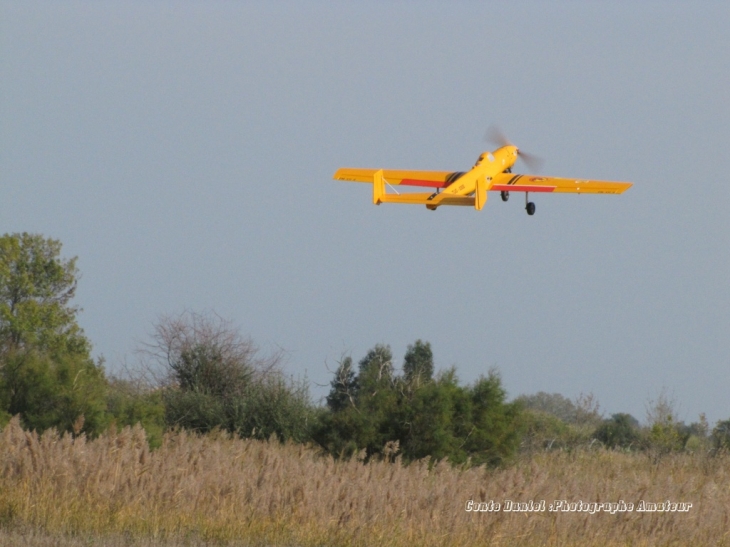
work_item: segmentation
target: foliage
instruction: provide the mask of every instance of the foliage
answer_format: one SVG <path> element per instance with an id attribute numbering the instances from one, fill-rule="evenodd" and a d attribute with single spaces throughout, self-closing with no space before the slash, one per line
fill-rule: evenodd
<path id="1" fill-rule="evenodd" d="M 392 353 L 389 346 L 376 344 L 359 363 L 358 374 L 354 373 L 351 357 L 344 357 L 336 370 L 327 399 L 327 410 L 322 413 L 313 437 L 328 452 L 336 456 L 350 456 L 363 450 L 367 460 L 376 457 L 395 457 L 394 447 L 398 447 L 406 462 L 428 457 L 435 460 L 448 459 L 456 464 L 464 462 L 498 464 L 512 457 L 518 442 L 517 405 L 504 402 L 506 396 L 497 373 L 493 371 L 470 386 L 460 386 L 453 368 L 432 377 L 433 359 L 430 345 L 419 340 L 407 350 L 402 376 L 394 372 Z"/>
<path id="2" fill-rule="evenodd" d="M 598 401 L 592 393 L 586 394 L 582 393 L 575 399 L 576 413 L 573 423 L 578 426 L 590 428 L 594 428 L 601 423 L 603 419 L 600 410 L 600 405 Z"/>
<path id="3" fill-rule="evenodd" d="M 60 356 L 54 359 L 45 354 L 29 351 L 22 351 L 7 357 L 1 372 L 0 389 L 4 400 L 2 405 L 10 415 L 20 414 L 24 426 L 41 431 L 53 427 L 63 431 L 83 432 L 96 435 L 106 427 L 105 396 L 106 384 L 102 367 L 94 364 L 92 360 L 73 355 Z"/>
<path id="4" fill-rule="evenodd" d="M 592 394 L 578 396 L 574 401 L 558 393 L 539 392 L 535 394 L 518 396 L 514 401 L 524 409 L 520 418 L 522 433 L 520 448 L 523 453 L 529 453 L 546 450 L 572 450 L 593 445 L 593 433 L 603 422 L 599 409 L 599 404 Z"/>
<path id="5" fill-rule="evenodd" d="M 547 393 L 542 391 L 532 395 L 522 395 L 516 399 L 524 408 L 552 415 L 567 424 L 596 426 L 602 421 L 598 411 L 599 407 L 592 394 L 585 395 L 581 394 L 574 402 L 559 393 Z"/>
<path id="6" fill-rule="evenodd" d="M 354 397 L 357 387 L 356 378 L 356 374 L 353 369 L 352 357 L 348 356 L 343 356 L 334 374 L 331 384 L 331 389 L 326 399 L 326 403 L 329 409 L 335 412 L 339 412 L 344 410 L 349 406 L 354 404 Z"/>
<path id="7" fill-rule="evenodd" d="M 577 413 L 577 409 L 574 403 L 566 397 L 558 393 L 547 393 L 541 391 L 535 394 L 519 396 L 516 400 L 527 409 L 545 414 L 551 415 L 566 423 L 573 421 Z"/>
<path id="8" fill-rule="evenodd" d="M 520 429 L 521 433 L 520 450 L 525 453 L 529 453 L 542 450 L 572 448 L 585 439 L 580 438 L 576 428 L 565 422 L 553 414 L 528 408 L 522 411 L 520 417 Z"/>
<path id="9" fill-rule="evenodd" d="M 138 380 L 124 379 L 113 377 L 109 380 L 107 395 L 107 411 L 112 422 L 118 428 L 139 424 L 144 428 L 150 447 L 155 448 L 160 446 L 165 428 L 165 409 L 162 399 L 162 392 Z"/>
<path id="10" fill-rule="evenodd" d="M 78 308 L 68 304 L 75 294 L 78 274 L 75 258 L 64 260 L 60 258 L 61 245 L 59 241 L 32 234 L 25 233 L 0 236 L 0 355 L 26 350 L 40 351 L 54 356 L 66 354 L 89 355 L 90 345 L 76 322 Z"/>
<path id="11" fill-rule="evenodd" d="M 310 400 L 308 386 L 305 380 L 297 381 L 278 372 L 266 375 L 248 385 L 242 396 L 235 399 L 229 409 L 230 430 L 238 432 L 241 436 L 262 439 L 267 439 L 276 436 L 280 441 L 289 440 L 296 442 L 307 442 L 310 438 L 309 428 L 314 418 L 314 410 Z"/>
<path id="12" fill-rule="evenodd" d="M 433 379 L 434 367 L 433 354 L 429 342 L 422 342 L 419 338 L 413 345 L 409 345 L 404 357 L 403 372 L 404 378 L 407 383 L 419 385 L 428 382 Z"/>
<path id="13" fill-rule="evenodd" d="M 473 385 L 466 388 L 471 404 L 473 413 L 471 423 L 463 423 L 460 434 L 466 434 L 464 447 L 468 456 L 477 464 L 486 463 L 494 465 L 504 462 L 511 458 L 517 449 L 519 438 L 519 405 L 506 402 L 506 392 L 503 388 L 499 374 L 494 370 L 490 370 L 487 377 L 480 377 Z"/>
<path id="14" fill-rule="evenodd" d="M 726 420 L 722 421 L 718 421 L 712 432 L 711 437 L 714 448 L 724 450 L 730 450 L 730 420 Z"/>
<path id="15" fill-rule="evenodd" d="M 98 434 L 106 425 L 104 404 L 106 382 L 102 362 L 94 363 L 90 356 L 90 344 L 76 322 L 78 308 L 69 304 L 75 293 L 78 274 L 75 258 L 65 260 L 60 258 L 61 244 L 55 240 L 25 233 L 0 236 L 0 421 L 5 416 L 19 414 L 25 427 L 41 430 L 53 427 L 78 433 Z"/>
<path id="16" fill-rule="evenodd" d="M 709 432 L 709 424 L 706 417 L 705 413 L 700 413 L 698 422 L 693 422 L 688 426 L 688 430 L 691 435 L 703 439 L 707 439 Z"/>
<path id="17" fill-rule="evenodd" d="M 676 404 L 674 397 L 669 394 L 666 389 L 662 389 L 657 398 L 648 402 L 646 407 L 647 413 L 648 430 L 646 438 L 648 448 L 658 456 L 684 449 L 690 436 L 690 432 L 686 425 L 677 419 Z"/>
<path id="18" fill-rule="evenodd" d="M 690 436 L 681 423 L 675 424 L 670 417 L 667 421 L 654 423 L 649 430 L 648 440 L 652 449 L 659 454 L 663 454 L 684 449 Z"/>
<path id="19" fill-rule="evenodd" d="M 145 347 L 144 353 L 163 368 L 162 397 L 165 408 L 165 421 L 168 426 L 179 427 L 205 432 L 218 428 L 237 433 L 245 437 L 267 438 L 274 434 L 281 440 L 303 441 L 309 438 L 308 428 L 314 411 L 311 404 L 306 383 L 286 378 L 280 368 L 281 354 L 259 358 L 257 347 L 228 322 L 216 316 L 187 312 L 179 316 L 162 318 L 156 326 L 152 342 Z"/>
<path id="20" fill-rule="evenodd" d="M 611 418 L 604 421 L 596 430 L 593 436 L 605 446 L 608 448 L 628 448 L 633 447 L 637 448 L 641 438 L 639 428 L 639 423 L 631 414 L 622 413 L 613 414 Z"/>

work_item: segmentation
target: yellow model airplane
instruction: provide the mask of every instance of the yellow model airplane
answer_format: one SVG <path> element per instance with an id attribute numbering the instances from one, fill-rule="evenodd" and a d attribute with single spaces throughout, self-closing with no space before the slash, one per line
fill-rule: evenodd
<path id="1" fill-rule="evenodd" d="M 334 175 L 335 180 L 373 183 L 373 203 L 377 205 L 384 203 L 398 203 L 421 204 L 432 210 L 444 205 L 474 206 L 478 210 L 482 209 L 487 200 L 487 191 L 499 191 L 503 201 L 508 201 L 510 192 L 525 192 L 526 211 L 530 215 L 535 214 L 535 204 L 529 201 L 529 192 L 620 194 L 631 187 L 633 183 L 577 179 L 571 179 L 541 176 L 513 174 L 511 170 L 519 156 L 527 157 L 513 144 L 506 144 L 493 151 L 481 154 L 471 170 L 464 172 L 339 168 Z M 436 192 L 410 193 L 398 193 L 396 186 L 436 188 Z M 386 185 L 394 191 L 386 192 Z"/>

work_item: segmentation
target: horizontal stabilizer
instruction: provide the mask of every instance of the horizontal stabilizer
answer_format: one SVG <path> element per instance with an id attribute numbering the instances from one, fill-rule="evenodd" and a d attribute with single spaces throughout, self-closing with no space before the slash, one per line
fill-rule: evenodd
<path id="1" fill-rule="evenodd" d="M 463 205 L 470 206 L 475 205 L 475 198 L 470 196 L 447 196 L 446 194 L 418 193 L 407 193 L 399 194 L 387 193 L 385 187 L 386 181 L 383 175 L 383 170 L 374 171 L 372 182 L 373 182 L 373 203 L 377 205 L 384 203 L 392 203 L 415 204 L 425 205 L 434 209 L 438 206 L 443 205 Z"/>

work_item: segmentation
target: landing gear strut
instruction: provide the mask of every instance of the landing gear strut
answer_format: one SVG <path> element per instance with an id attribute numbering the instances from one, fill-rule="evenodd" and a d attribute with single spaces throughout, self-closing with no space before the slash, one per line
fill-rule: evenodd
<path id="1" fill-rule="evenodd" d="M 526 205 L 525 209 L 526 209 L 528 215 L 532 216 L 535 212 L 535 204 L 532 202 L 528 201 L 529 192 L 525 192 L 526 201 Z"/>

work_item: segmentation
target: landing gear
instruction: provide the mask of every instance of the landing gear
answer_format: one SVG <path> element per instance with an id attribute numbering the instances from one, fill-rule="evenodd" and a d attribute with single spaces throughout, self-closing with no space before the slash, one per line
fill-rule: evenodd
<path id="1" fill-rule="evenodd" d="M 526 201 L 526 205 L 525 209 L 526 209 L 528 215 L 532 216 L 535 212 L 535 206 L 534 202 L 532 202 L 528 201 L 529 197 L 528 198 L 529 194 L 528 192 L 525 193 Z"/>
<path id="2" fill-rule="evenodd" d="M 504 202 L 508 201 L 509 197 L 509 192 L 507 191 L 501 191 L 500 193 L 502 201 Z"/>

